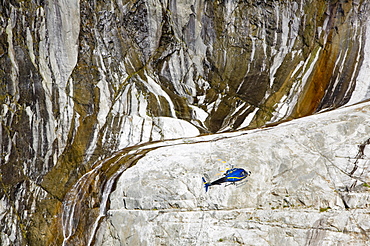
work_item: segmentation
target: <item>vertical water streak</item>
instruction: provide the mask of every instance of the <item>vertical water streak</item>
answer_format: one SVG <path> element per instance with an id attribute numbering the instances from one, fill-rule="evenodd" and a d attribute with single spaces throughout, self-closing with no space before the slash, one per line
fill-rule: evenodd
<path id="1" fill-rule="evenodd" d="M 86 193 L 83 188 L 86 184 L 89 178 L 93 176 L 95 177 L 98 169 L 101 165 L 82 176 L 79 180 L 73 187 L 70 192 L 66 196 L 65 200 L 63 203 L 62 223 L 63 229 L 63 236 L 64 238 L 63 245 L 67 245 L 69 239 L 75 232 L 79 221 L 76 222 L 76 219 L 79 219 L 78 213 L 79 211 L 76 212 L 76 207 L 80 204 L 76 201 L 85 198 Z"/>
<path id="2" fill-rule="evenodd" d="M 94 223 L 90 235 L 89 240 L 87 245 L 89 246 L 93 243 L 95 239 L 95 235 L 100 224 L 102 217 L 103 219 L 106 215 L 107 207 L 109 196 L 112 191 L 113 186 L 116 182 L 117 178 L 128 168 L 131 166 L 145 154 L 142 153 L 135 153 L 130 160 L 129 160 L 124 163 L 125 164 L 120 166 L 118 171 L 117 171 L 109 178 L 104 186 L 101 196 L 102 196 L 100 205 L 99 210 L 99 214 Z M 120 159 L 114 163 L 118 163 L 123 157 L 123 155 Z"/>
<path id="3" fill-rule="evenodd" d="M 63 246 L 74 245 L 93 245 L 95 238 L 95 234 L 99 227 L 101 221 L 106 215 L 109 196 L 117 179 L 125 170 L 133 165 L 151 149 L 145 146 L 141 147 L 135 147 L 123 149 L 112 156 L 98 163 L 95 167 L 80 178 L 66 196 L 63 205 L 62 219 L 63 233 Z M 98 200 L 99 212 L 96 216 L 94 213 L 94 199 Z M 81 227 L 83 234 L 78 234 Z"/>

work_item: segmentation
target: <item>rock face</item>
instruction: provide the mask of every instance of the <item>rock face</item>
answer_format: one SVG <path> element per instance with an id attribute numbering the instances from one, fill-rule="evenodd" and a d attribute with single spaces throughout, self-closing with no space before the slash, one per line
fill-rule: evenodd
<path id="1" fill-rule="evenodd" d="M 337 150 L 330 150 L 334 138 L 343 139 L 342 131 L 337 130 L 312 141 L 318 146 L 302 144 L 287 137 L 283 142 L 278 134 L 263 145 L 255 145 L 253 152 L 260 153 L 261 162 L 279 166 L 286 174 L 275 177 L 271 173 L 275 166 L 260 171 L 254 164 L 251 181 L 241 188 L 229 187 L 236 194 L 241 190 L 259 201 L 247 198 L 223 200 L 214 187 L 206 197 L 195 183 L 204 172 L 213 178 L 213 170 L 220 168 L 213 158 L 220 158 L 236 165 L 250 162 L 247 155 L 233 158 L 231 153 L 240 152 L 238 145 L 245 146 L 247 153 L 253 145 L 243 144 L 229 137 L 251 133 L 239 130 L 254 129 L 369 100 L 370 40 L 369 2 L 360 0 L 344 1 L 261 1 L 167 1 L 149 0 L 127 1 L 19 1 L 0 2 L 0 200 L 1 242 L 5 245 L 82 245 L 102 243 L 111 231 L 119 243 L 125 240 L 172 243 L 164 231 L 150 233 L 155 223 L 178 214 L 205 218 L 202 228 L 217 222 L 220 226 L 209 231 L 188 223 L 188 242 L 194 243 L 232 240 L 246 243 L 247 239 L 237 235 L 235 222 L 239 221 L 242 228 L 252 225 L 257 234 L 246 236 L 260 240 L 263 234 L 257 227 L 270 228 L 269 216 L 261 218 L 266 209 L 278 208 L 281 213 L 271 213 L 277 224 L 302 227 L 304 232 L 311 225 L 312 233 L 306 240 L 326 240 L 326 233 L 334 235 L 334 230 L 325 219 L 317 224 L 296 224 L 293 213 L 305 214 L 311 218 L 336 218 L 335 208 L 354 209 L 351 204 L 361 180 L 353 186 L 342 181 L 341 175 L 349 171 L 341 166 L 344 159 L 353 164 L 352 179 L 361 170 L 366 170 L 366 136 L 360 134 L 362 127 L 356 127 L 358 139 L 353 139 L 351 153 L 343 151 L 343 159 L 333 158 Z M 119 201 L 118 179 L 131 190 L 124 177 L 139 165 L 147 167 L 138 170 L 150 170 L 152 163 L 143 161 L 157 151 L 168 150 L 164 156 L 178 156 L 178 169 L 171 170 L 167 161 L 157 167 L 153 181 L 160 180 L 166 169 L 181 178 L 188 150 L 186 146 L 194 146 L 210 155 L 207 162 L 193 162 L 194 181 L 186 177 L 188 183 L 171 185 L 156 198 L 158 191 L 153 184 L 131 197 L 121 193 L 125 200 Z M 289 151 L 275 152 L 287 145 L 297 155 L 300 150 L 313 157 L 312 167 L 329 169 L 324 156 L 344 172 L 330 173 L 331 183 L 342 195 L 343 206 L 335 205 L 329 195 L 327 205 L 319 199 L 320 195 L 309 197 L 317 187 L 325 187 L 323 170 L 311 174 L 313 183 L 295 193 L 305 208 L 315 207 L 316 211 L 294 210 L 289 204 L 298 206 L 291 189 L 296 186 L 287 173 L 297 164 L 308 163 L 307 159 L 288 155 Z M 141 216 L 159 215 L 146 225 L 147 235 L 129 237 L 130 231 L 122 232 L 109 228 L 135 212 Z M 337 229 L 352 239 L 361 241 L 367 227 L 359 222 L 344 224 Z M 356 210 L 345 210 L 349 222 L 366 216 L 366 204 L 357 199 Z M 262 184 L 274 182 L 277 190 L 262 194 Z M 279 244 L 280 232 L 274 226 L 270 244 Z M 291 211 L 293 223 L 281 223 L 285 210 Z M 223 224 L 231 230 L 219 238 L 213 237 Z M 312 148 L 327 149 L 319 159 Z M 232 208 L 236 219 L 226 220 L 230 215 L 224 208 Z M 197 145 L 185 145 L 186 141 L 205 142 Z M 232 132 L 223 141 L 224 136 L 212 133 Z M 108 211 L 116 219 L 104 219 Z M 349 187 L 346 192 L 336 188 L 345 185 Z M 283 192 L 281 183 L 291 184 Z M 200 152 L 193 161 L 205 158 Z M 124 201 L 127 211 L 118 209 Z M 269 155 L 265 155 L 265 146 L 270 146 Z M 317 209 L 332 208 L 320 214 Z M 174 153 L 183 148 L 184 156 Z M 258 191 L 250 190 L 252 181 Z M 186 226 L 174 221 L 174 227 Z M 300 232 L 292 229 L 287 235 Z M 197 236 L 190 230 L 199 230 Z M 272 203 L 268 207 L 263 199 Z M 235 197 L 226 192 L 224 196 Z M 187 138 L 208 134 L 198 138 Z M 321 135 L 316 129 L 313 134 Z"/>
<path id="2" fill-rule="evenodd" d="M 295 120 L 272 128 L 247 131 L 241 131 L 237 134 L 224 134 L 203 138 L 189 139 L 187 143 L 181 143 L 152 150 L 139 160 L 135 166 L 124 172 L 118 180 L 115 191 L 110 194 L 110 207 L 96 234 L 96 245 L 239 245 L 365 245 L 369 242 L 370 216 L 368 208 L 370 204 L 368 157 L 370 150 L 370 102 L 356 106 Z M 241 185 L 212 186 L 206 194 L 201 179 L 203 174 L 216 178 L 215 171 L 220 172 L 228 166 L 217 158 L 225 160 L 229 163 L 253 172 L 247 182 Z"/>

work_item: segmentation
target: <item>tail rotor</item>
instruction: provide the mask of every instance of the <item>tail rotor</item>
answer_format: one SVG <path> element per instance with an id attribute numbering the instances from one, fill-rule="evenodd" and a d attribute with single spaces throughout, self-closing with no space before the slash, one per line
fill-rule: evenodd
<path id="1" fill-rule="evenodd" d="M 206 181 L 204 177 L 202 177 L 203 183 L 204 183 L 205 191 L 207 192 L 210 185 L 210 183 Z"/>

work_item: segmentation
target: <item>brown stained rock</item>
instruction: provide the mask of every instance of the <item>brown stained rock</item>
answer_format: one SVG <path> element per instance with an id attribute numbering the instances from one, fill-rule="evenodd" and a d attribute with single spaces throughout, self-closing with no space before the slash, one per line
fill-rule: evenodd
<path id="1" fill-rule="evenodd" d="M 60 245 L 62 239 L 61 226 L 61 204 L 78 180 L 98 162 L 110 157 L 122 148 L 149 141 L 164 140 L 163 123 L 168 116 L 179 121 L 184 120 L 196 125 L 202 133 L 237 130 L 240 126 L 254 128 L 312 114 L 318 111 L 342 106 L 348 101 L 356 85 L 356 78 L 365 54 L 366 31 L 368 8 L 366 1 L 258 1 L 199 1 L 192 5 L 185 1 L 160 2 L 141 1 L 94 2 L 88 1 L 6 1 L 0 5 L 0 183 L 0 200 L 7 205 L 2 212 L 1 240 L 12 245 Z M 91 197 L 87 204 L 79 205 L 92 209 L 90 219 L 78 225 L 78 237 L 83 237 L 85 226 L 90 226 L 96 215 L 96 207 L 100 200 L 101 185 L 118 169 L 114 168 L 100 175 L 106 176 L 86 190 Z M 182 138 L 183 134 L 171 132 L 168 136 Z M 255 113 L 248 124 L 242 124 L 251 113 Z M 289 110 L 280 111 L 279 105 L 285 103 Z M 151 81 L 158 86 L 154 90 L 147 82 Z"/>

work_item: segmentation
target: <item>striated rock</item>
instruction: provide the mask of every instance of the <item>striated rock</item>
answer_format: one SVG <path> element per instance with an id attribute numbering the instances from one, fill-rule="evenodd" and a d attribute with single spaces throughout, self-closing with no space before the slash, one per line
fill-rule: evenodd
<path id="1" fill-rule="evenodd" d="M 101 230 L 95 219 L 104 217 L 109 206 L 107 195 L 114 189 L 115 179 L 153 149 L 193 140 L 181 138 L 214 133 L 237 131 L 241 129 L 255 129 L 346 105 L 352 105 L 369 99 L 369 7 L 367 1 L 354 0 L 348 1 L 213 1 L 167 1 L 151 0 L 95 2 L 70 0 L 40 1 L 12 1 L 0 2 L 0 199 L 1 243 L 8 245 L 49 245 L 94 243 L 94 237 L 89 237 L 85 231 Z M 342 198 L 349 206 L 365 206 L 352 191 Z M 211 146 L 221 134 L 202 139 Z M 234 144 L 230 142 L 230 149 L 224 147 L 226 153 L 232 153 Z M 365 139 L 359 137 L 357 145 L 365 144 Z M 194 206 L 190 200 L 182 205 Z M 359 161 L 357 169 L 366 164 Z M 220 156 L 229 161 L 231 156 Z M 88 221 L 77 218 L 84 215 Z"/>
<path id="2" fill-rule="evenodd" d="M 370 103 L 366 103 L 296 120 L 275 127 L 213 136 L 188 139 L 188 143 L 182 143 L 158 148 L 147 153 L 133 167 L 122 173 L 116 184 L 116 188 L 110 195 L 110 206 L 96 234 L 96 245 L 215 245 L 219 244 L 234 245 L 240 244 L 247 245 L 366 245 L 369 239 L 370 225 L 370 216 L 368 208 L 370 204 L 368 159 L 370 130 L 369 123 Z M 206 194 L 201 179 L 204 174 L 215 179 L 215 173 L 225 170 L 228 165 L 234 165 L 253 172 L 245 184 L 212 186 Z M 225 159 L 228 163 L 221 162 L 217 158 Z"/>

